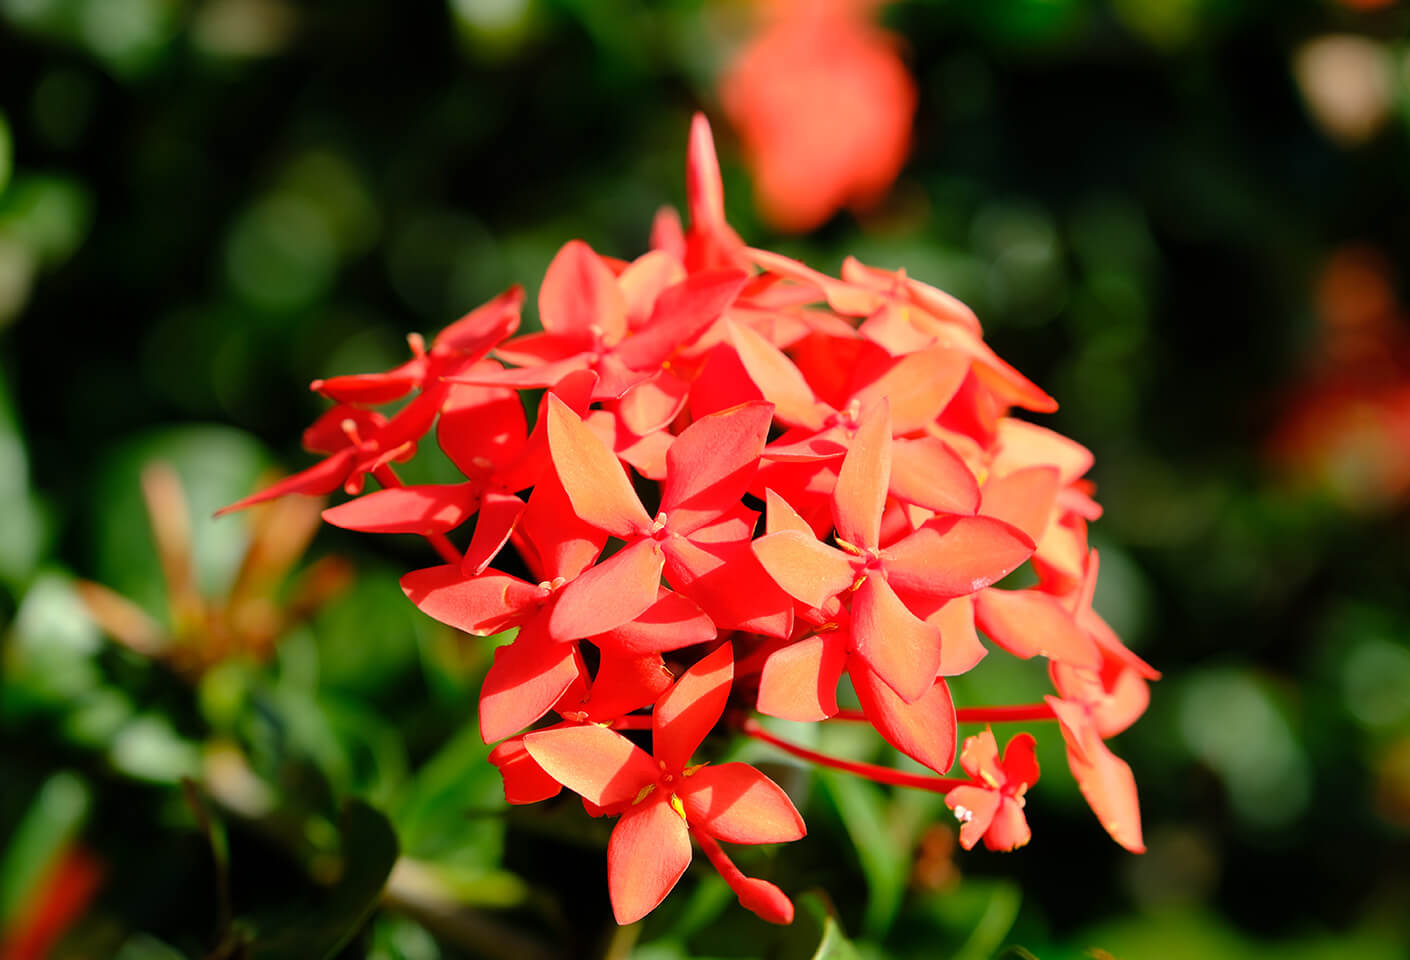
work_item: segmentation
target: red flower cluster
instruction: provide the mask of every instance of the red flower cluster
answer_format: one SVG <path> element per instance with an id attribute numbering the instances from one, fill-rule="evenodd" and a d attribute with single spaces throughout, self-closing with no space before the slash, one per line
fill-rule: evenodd
<path id="1" fill-rule="evenodd" d="M 847 260 L 839 280 L 743 243 L 727 224 L 709 125 L 697 116 L 690 141 L 688 231 L 669 210 L 657 217 L 651 252 L 630 263 L 600 256 L 579 240 L 565 245 L 548 268 L 538 300 L 543 331 L 515 336 L 522 293 L 516 288 L 455 323 L 395 371 L 315 382 L 337 405 L 308 431 L 309 445 L 329 458 L 236 506 L 291 492 L 356 491 L 369 472 L 384 488 L 324 512 L 328 522 L 353 530 L 423 534 L 447 562 L 403 576 L 405 593 L 428 616 L 478 636 L 518 631 L 496 654 L 480 695 L 480 726 L 511 803 L 532 803 L 571 789 L 593 815 L 619 816 L 608 850 L 610 896 L 619 923 L 642 918 L 666 896 L 691 861 L 692 839 L 750 909 L 773 922 L 789 922 L 793 905 L 775 885 L 740 873 L 719 843 L 775 843 L 803 837 L 803 822 L 782 789 L 748 764 L 699 762 L 698 748 L 720 723 L 805 758 L 890 783 L 942 792 L 962 823 L 961 844 L 1010 849 L 1027 842 L 1024 795 L 1038 776 L 1031 735 L 1012 738 L 1002 762 L 991 731 L 968 739 L 961 760 L 968 777 L 951 779 L 959 722 L 1058 720 L 1072 770 L 1101 822 L 1122 846 L 1143 849 L 1131 771 L 1104 743 L 1144 711 L 1152 669 L 1126 649 L 1091 607 L 1098 558 L 1086 545 L 1086 523 L 1100 512 L 1084 479 L 1091 455 L 1067 438 L 1009 415 L 1011 407 L 1051 412 L 1054 401 L 985 346 L 977 320 L 963 304 L 922 282 Z M 955 709 L 945 678 L 968 671 L 987 654 L 976 627 L 1008 654 L 1049 658 L 1055 693 L 1040 704 Z M 828 757 L 775 737 L 749 711 L 798 721 L 861 720 L 936 776 Z M 434 426 L 441 448 L 467 478 L 459 484 L 402 487 L 393 469 Z M 993 585 L 1028 561 L 1039 585 L 1016 591 Z M 839 709 L 837 690 L 845 672 L 862 709 Z M 531 427 L 517 391 L 544 389 Z M 368 407 L 417 394 L 390 418 Z M 475 516 L 463 550 L 450 539 Z M 650 732 L 650 754 L 625 734 Z M 507 543 L 519 558 L 493 565 Z"/>

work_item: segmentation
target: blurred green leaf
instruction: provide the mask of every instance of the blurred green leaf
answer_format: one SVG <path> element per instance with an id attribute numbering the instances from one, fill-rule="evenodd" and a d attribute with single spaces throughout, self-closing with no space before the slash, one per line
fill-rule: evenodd
<path id="1" fill-rule="evenodd" d="M 490 748 L 483 743 L 476 724 L 467 724 L 413 776 L 407 789 L 394 808 L 393 816 L 407 854 L 434 863 L 452 863 L 464 867 L 493 868 L 497 865 L 503 847 L 504 825 L 501 813 L 506 807 L 497 769 L 488 760 Z"/>
<path id="2" fill-rule="evenodd" d="M 86 236 L 92 221 L 92 200 L 88 190 L 76 180 L 62 176 L 29 174 L 14 179 L 0 197 L 0 233 L 15 236 L 40 263 L 53 264 L 65 260 L 76 250 Z"/>
<path id="3" fill-rule="evenodd" d="M 812 892 L 799 897 L 796 902 L 794 922 L 787 930 L 776 954 L 776 960 L 860 960 L 860 954 L 842 930 L 830 906 L 820 893 Z"/>
<path id="4" fill-rule="evenodd" d="M 13 166 L 13 140 L 5 113 L 0 110 L 0 194 L 3 194 L 9 181 Z"/>
<path id="5" fill-rule="evenodd" d="M 212 519 L 213 512 L 253 490 L 259 470 L 269 461 L 257 442 L 246 434 L 230 428 L 201 426 L 158 429 L 123 442 L 102 462 L 97 475 L 92 533 L 98 555 L 95 579 L 137 603 L 163 621 L 167 594 L 141 491 L 142 468 L 157 460 L 172 465 L 180 478 L 189 509 L 192 550 L 200 589 L 208 596 L 220 595 L 232 583 L 248 544 L 248 522 L 238 515 Z"/>
<path id="6" fill-rule="evenodd" d="M 335 956 L 361 929 L 377 905 L 398 853 L 397 838 L 388 820 L 374 808 L 355 798 L 344 805 L 339 827 L 342 864 L 338 881 L 315 904 L 284 908 L 248 918 L 255 933 L 247 954 L 249 960 L 318 960 Z"/>
<path id="7" fill-rule="evenodd" d="M 73 773 L 65 771 L 50 776 L 42 785 L 6 844 L 0 864 L 0 931 L 38 885 L 47 871 L 72 840 L 87 818 L 92 803 L 90 791 L 85 782 Z"/>
<path id="8" fill-rule="evenodd" d="M 888 818 L 886 794 L 874 783 L 849 774 L 825 770 L 817 774 L 836 806 L 867 880 L 868 896 L 863 926 L 868 938 L 882 938 L 890 927 L 900 906 L 910 869 L 909 851 L 901 849 Z"/>

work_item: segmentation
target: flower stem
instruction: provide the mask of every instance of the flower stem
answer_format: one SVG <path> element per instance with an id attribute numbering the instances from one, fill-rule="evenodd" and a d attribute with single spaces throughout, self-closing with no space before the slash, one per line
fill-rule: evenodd
<path id="1" fill-rule="evenodd" d="M 1055 720 L 1055 716 L 1050 706 L 1044 703 L 1005 706 L 960 708 L 956 712 L 957 723 L 1025 722 L 1030 721 Z M 828 719 L 861 722 L 868 722 L 862 710 L 840 709 L 834 716 Z"/>
<path id="2" fill-rule="evenodd" d="M 828 767 L 856 774 L 876 782 L 943 793 L 970 782 L 963 778 L 948 778 L 910 773 L 883 766 L 833 757 L 790 742 L 772 734 L 751 718 L 747 718 L 740 723 L 740 730 L 749 736 L 772 745 L 794 756 Z"/>

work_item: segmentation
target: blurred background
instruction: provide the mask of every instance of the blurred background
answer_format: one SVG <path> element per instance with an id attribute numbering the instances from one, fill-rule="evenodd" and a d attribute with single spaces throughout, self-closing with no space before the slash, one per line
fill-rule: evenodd
<path id="1" fill-rule="evenodd" d="M 829 5 L 851 32 L 792 38 L 796 4 L 734 0 L 0 0 L 0 956 L 22 958 L 634 956 L 1284 958 L 1403 958 L 1410 954 L 1410 328 L 1410 7 L 1392 0 L 925 0 Z M 995 348 L 1062 402 L 1047 423 L 1091 447 L 1104 515 L 1091 534 L 1104 562 L 1096 606 L 1135 650 L 1164 672 L 1145 718 L 1115 742 L 1139 781 L 1149 853 L 1131 857 L 1107 838 L 1075 789 L 1050 731 L 1028 811 L 1036 839 L 1015 854 L 957 853 L 941 799 L 808 772 L 748 747 L 801 800 L 808 840 L 740 857 L 801 897 L 795 927 L 778 932 L 737 909 L 719 879 L 696 871 L 644 925 L 617 932 L 606 906 L 602 825 L 572 807 L 507 812 L 473 720 L 488 651 L 420 616 L 397 589 L 400 572 L 434 562 L 421 542 L 320 530 L 311 500 L 211 522 L 212 510 L 250 491 L 269 468 L 302 469 L 299 432 L 321 409 L 309 380 L 399 363 L 408 331 L 431 333 L 515 281 L 534 290 L 557 246 L 579 236 L 610 256 L 638 256 L 658 205 L 681 203 L 688 117 L 699 108 L 715 122 L 731 221 L 745 238 L 836 272 L 845 254 L 937 284 L 975 307 Z M 1041 669 L 977 671 L 955 690 L 960 702 L 1027 702 L 1046 690 Z M 432 462 L 408 479 L 450 479 Z"/>

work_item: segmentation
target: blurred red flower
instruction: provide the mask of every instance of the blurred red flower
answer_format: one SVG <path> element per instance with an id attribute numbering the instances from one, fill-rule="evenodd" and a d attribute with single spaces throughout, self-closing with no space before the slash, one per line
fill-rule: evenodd
<path id="1" fill-rule="evenodd" d="M 757 202 L 764 218 L 781 230 L 800 232 L 817 227 L 844 206 L 859 210 L 875 203 L 892 184 L 908 156 L 917 97 L 915 85 L 898 52 L 898 38 L 872 25 L 852 5 L 788 5 L 740 54 L 722 81 L 720 92 L 724 110 L 741 139 L 754 178 Z"/>

